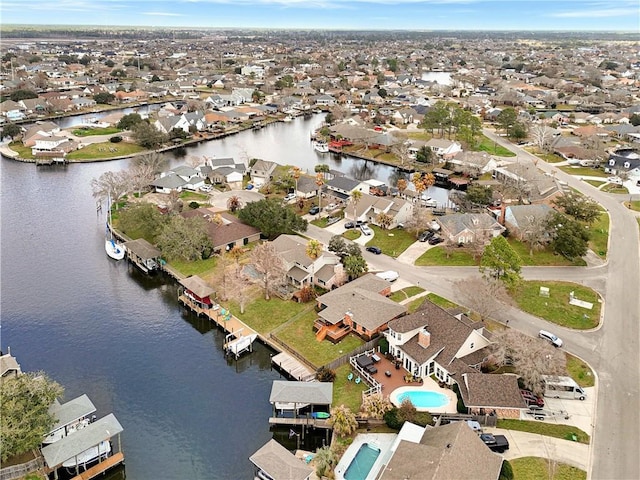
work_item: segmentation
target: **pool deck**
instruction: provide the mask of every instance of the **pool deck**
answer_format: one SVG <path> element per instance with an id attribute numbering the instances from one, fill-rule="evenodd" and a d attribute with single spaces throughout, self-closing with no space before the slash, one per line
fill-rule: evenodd
<path id="1" fill-rule="evenodd" d="M 374 480 L 378 475 L 382 467 L 388 463 L 392 453 L 391 449 L 398 434 L 388 433 L 379 433 L 377 434 L 361 434 L 357 435 L 353 442 L 344 453 L 334 471 L 336 480 L 345 480 L 344 475 L 362 445 L 366 443 L 376 447 L 380 449 L 380 453 L 365 480 Z"/>
<path id="2" fill-rule="evenodd" d="M 435 381 L 430 378 L 425 378 L 422 385 L 403 386 L 396 388 L 389 396 L 391 401 L 394 405 L 399 406 L 398 396 L 408 391 L 428 391 L 440 393 L 446 396 L 449 400 L 447 405 L 440 407 L 436 407 L 422 408 L 416 407 L 416 410 L 421 411 L 427 411 L 433 414 L 436 413 L 457 413 L 457 396 L 452 390 L 445 388 L 441 388 Z"/>

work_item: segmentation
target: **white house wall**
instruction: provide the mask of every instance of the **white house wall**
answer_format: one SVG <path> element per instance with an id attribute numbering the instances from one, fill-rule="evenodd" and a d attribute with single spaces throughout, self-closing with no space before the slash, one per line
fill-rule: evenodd
<path id="1" fill-rule="evenodd" d="M 492 342 L 490 342 L 476 330 L 473 330 L 467 339 L 460 348 L 456 354 L 456 358 L 460 358 L 470 354 L 489 345 Z"/>

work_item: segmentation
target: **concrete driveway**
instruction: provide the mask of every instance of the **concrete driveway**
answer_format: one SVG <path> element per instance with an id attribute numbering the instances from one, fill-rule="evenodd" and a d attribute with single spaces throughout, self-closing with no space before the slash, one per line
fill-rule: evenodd
<path id="1" fill-rule="evenodd" d="M 397 261 L 410 265 L 414 265 L 417 259 L 433 246 L 426 242 L 415 241 L 414 243 L 409 246 L 406 250 L 397 257 Z"/>
<path id="2" fill-rule="evenodd" d="M 230 197 L 237 196 L 240 200 L 242 207 L 248 203 L 258 201 L 264 199 L 264 195 L 254 190 L 234 190 L 222 192 L 215 190 L 213 190 L 210 195 L 210 204 L 215 207 L 220 209 L 227 210 L 227 202 Z"/>

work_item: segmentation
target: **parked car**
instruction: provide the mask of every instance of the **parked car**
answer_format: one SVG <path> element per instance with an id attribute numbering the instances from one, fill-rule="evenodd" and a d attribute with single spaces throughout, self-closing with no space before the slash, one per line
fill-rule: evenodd
<path id="1" fill-rule="evenodd" d="M 361 232 L 365 235 L 369 236 L 373 234 L 373 232 L 368 226 L 363 224 L 363 225 L 360 226 Z"/>
<path id="2" fill-rule="evenodd" d="M 252 184 L 247 184 L 245 188 L 248 190 L 252 190 L 254 187 L 254 185 Z"/>
<path id="3" fill-rule="evenodd" d="M 395 271 L 387 271 L 376 273 L 376 276 L 390 282 L 393 282 L 399 278 L 399 273 Z"/>
<path id="4" fill-rule="evenodd" d="M 504 451 L 509 449 L 509 443 L 507 439 L 504 435 L 482 434 L 481 433 L 480 437 L 483 442 L 493 451 L 500 453 L 503 453 Z"/>
<path id="5" fill-rule="evenodd" d="M 444 239 L 441 237 L 433 235 L 428 241 L 429 244 L 432 245 L 436 245 L 440 243 L 444 242 Z"/>
<path id="6" fill-rule="evenodd" d="M 382 252 L 382 251 L 379 247 L 375 246 L 369 246 L 365 248 L 367 249 L 366 250 L 377 255 L 381 254 Z"/>
<path id="7" fill-rule="evenodd" d="M 210 192 L 212 190 L 212 186 L 210 184 L 206 184 L 200 187 L 200 189 L 201 191 L 206 192 Z"/>
<path id="8" fill-rule="evenodd" d="M 347 222 L 344 224 L 344 228 L 347 229 L 352 229 L 356 227 L 356 224 L 353 222 Z"/>
<path id="9" fill-rule="evenodd" d="M 293 193 L 288 193 L 283 199 L 284 202 L 288 202 L 293 200 L 296 199 L 296 195 Z"/>
<path id="10" fill-rule="evenodd" d="M 530 406 L 544 407 L 544 399 L 534 394 L 530 391 L 525 389 L 521 389 L 520 392 L 527 405 Z"/>
<path id="11" fill-rule="evenodd" d="M 314 215 L 318 214 L 320 212 L 320 208 L 318 206 L 314 206 L 310 208 L 309 213 L 309 214 Z"/>
<path id="12" fill-rule="evenodd" d="M 368 224 L 366 223 L 368 222 L 361 220 L 357 220 L 355 223 L 356 227 L 360 227 L 360 226 Z"/>
<path id="13" fill-rule="evenodd" d="M 330 216 L 326 218 L 326 226 L 328 226 L 336 223 L 341 219 L 338 217 L 334 217 Z"/>
<path id="14" fill-rule="evenodd" d="M 431 230 L 426 230 L 419 235 L 418 240 L 421 242 L 425 242 L 434 236 L 434 232 L 430 231 Z"/>
<path id="15" fill-rule="evenodd" d="M 335 203 L 331 203 L 327 205 L 325 209 L 327 211 L 331 211 L 336 209 L 337 207 L 337 205 Z"/>
<path id="16" fill-rule="evenodd" d="M 552 345 L 559 348 L 563 345 L 563 341 L 558 337 L 550 332 L 544 330 L 540 330 L 538 335 L 539 337 L 548 341 L 552 343 Z"/>

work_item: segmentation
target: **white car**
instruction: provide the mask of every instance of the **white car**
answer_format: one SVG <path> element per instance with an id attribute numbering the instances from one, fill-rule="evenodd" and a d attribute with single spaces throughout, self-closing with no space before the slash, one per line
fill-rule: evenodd
<path id="1" fill-rule="evenodd" d="M 391 271 L 387 271 L 376 273 L 376 276 L 390 282 L 393 282 L 399 278 L 399 273 L 395 271 L 389 270 Z"/>
<path id="2" fill-rule="evenodd" d="M 538 335 L 539 337 L 548 341 L 552 343 L 552 345 L 559 348 L 563 345 L 563 341 L 558 337 L 550 332 L 544 330 L 540 330 Z"/>
<path id="3" fill-rule="evenodd" d="M 366 225 L 361 225 L 360 227 L 361 231 L 364 235 L 369 236 L 373 234 L 373 231 Z"/>
<path id="4" fill-rule="evenodd" d="M 283 199 L 284 202 L 288 202 L 296 199 L 296 195 L 293 193 L 288 193 Z"/>
<path id="5" fill-rule="evenodd" d="M 607 180 L 608 182 L 613 184 L 622 185 L 623 183 L 622 179 L 620 177 L 612 176 L 613 177 L 608 177 Z"/>
<path id="6" fill-rule="evenodd" d="M 200 187 L 200 189 L 201 191 L 206 192 L 210 192 L 212 190 L 212 186 L 210 184 L 206 184 Z"/>

